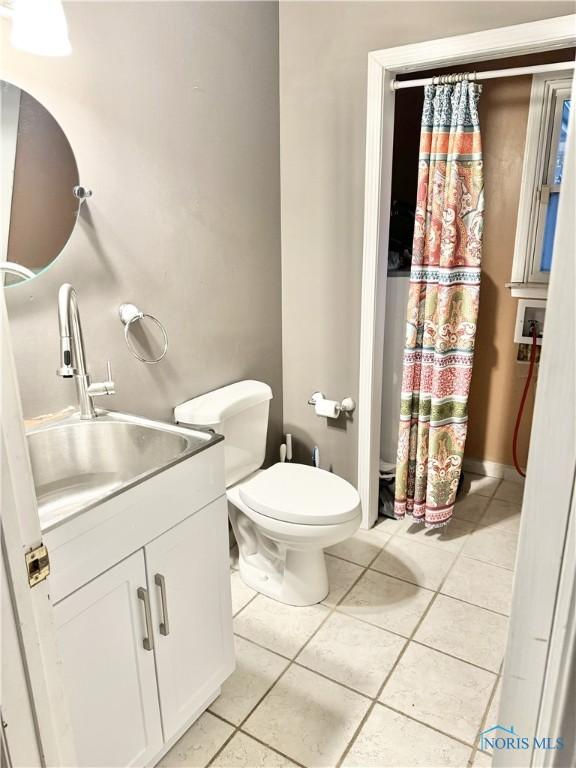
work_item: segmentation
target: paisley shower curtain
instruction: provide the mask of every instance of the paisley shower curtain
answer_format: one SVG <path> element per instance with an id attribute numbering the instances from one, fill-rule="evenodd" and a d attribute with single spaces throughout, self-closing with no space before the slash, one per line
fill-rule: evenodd
<path id="1" fill-rule="evenodd" d="M 395 517 L 402 518 L 407 514 L 431 527 L 447 525 L 452 515 L 461 470 L 467 427 L 467 402 L 471 378 L 479 299 L 483 212 L 483 176 L 481 142 L 477 106 L 481 86 L 466 80 L 461 82 L 426 86 L 420 142 L 418 186 L 403 368 L 395 499 Z"/>

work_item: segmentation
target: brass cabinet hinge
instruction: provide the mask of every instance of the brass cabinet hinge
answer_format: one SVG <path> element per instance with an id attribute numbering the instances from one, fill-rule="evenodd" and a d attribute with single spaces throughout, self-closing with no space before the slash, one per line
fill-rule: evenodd
<path id="1" fill-rule="evenodd" d="M 47 578 L 50 572 L 50 565 L 48 551 L 46 545 L 40 544 L 39 546 L 26 553 L 25 557 L 29 584 L 31 588 Z"/>

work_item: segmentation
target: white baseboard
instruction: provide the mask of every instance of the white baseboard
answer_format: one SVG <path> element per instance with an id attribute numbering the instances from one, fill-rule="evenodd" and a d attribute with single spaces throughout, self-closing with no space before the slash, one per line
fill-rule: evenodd
<path id="1" fill-rule="evenodd" d="M 503 479 L 509 481 L 521 483 L 524 482 L 524 478 L 521 477 L 513 466 L 499 463 L 487 460 L 483 460 L 468 458 L 464 458 L 463 463 L 463 470 L 478 474 Z"/>

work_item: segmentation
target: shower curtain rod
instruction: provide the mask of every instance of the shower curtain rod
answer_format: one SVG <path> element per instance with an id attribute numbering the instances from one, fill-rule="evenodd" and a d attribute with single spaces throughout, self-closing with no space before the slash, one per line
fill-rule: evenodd
<path id="1" fill-rule="evenodd" d="M 508 77 L 544 73 L 565 70 L 574 70 L 576 63 L 572 61 L 548 64 L 514 68 L 476 72 L 469 72 L 469 79 L 473 81 L 477 81 Z M 414 80 L 392 81 L 391 86 L 392 90 L 416 87 L 434 84 L 435 78 L 423 78 Z M 463 72 L 460 79 L 466 79 L 466 73 Z"/>

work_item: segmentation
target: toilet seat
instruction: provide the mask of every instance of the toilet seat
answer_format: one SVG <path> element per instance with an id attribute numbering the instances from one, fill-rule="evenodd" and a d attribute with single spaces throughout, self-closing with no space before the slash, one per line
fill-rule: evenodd
<path id="1" fill-rule="evenodd" d="M 360 499 L 357 490 L 344 479 L 327 471 L 300 464 L 278 463 L 267 469 L 260 472 L 239 488 L 239 495 L 244 504 L 256 512 L 279 521 L 304 525 L 332 525 L 354 520 L 358 516 L 360 509 Z"/>

